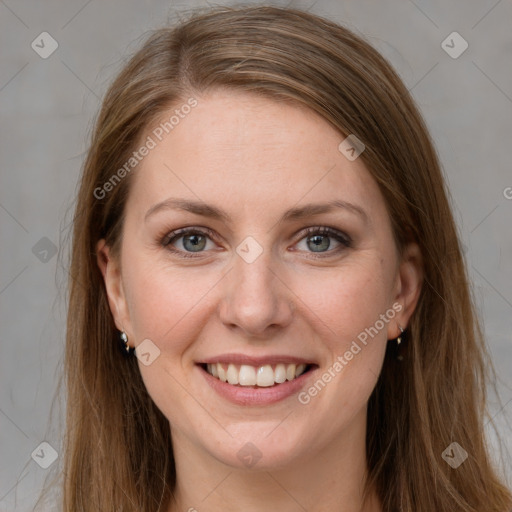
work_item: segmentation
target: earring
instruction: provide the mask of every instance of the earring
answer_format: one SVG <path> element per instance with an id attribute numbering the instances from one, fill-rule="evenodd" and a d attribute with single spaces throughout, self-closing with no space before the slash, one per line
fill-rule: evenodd
<path id="1" fill-rule="evenodd" d="M 135 348 L 130 347 L 128 342 L 128 338 L 125 332 L 123 331 L 121 332 L 120 333 L 120 339 L 121 343 L 120 347 L 122 352 L 126 357 L 130 357 L 134 352 Z"/>
<path id="2" fill-rule="evenodd" d="M 400 330 L 400 334 L 396 339 L 396 359 L 400 362 L 404 361 L 403 350 L 403 344 L 401 347 L 402 340 L 403 334 L 404 336 L 404 330 L 399 324 L 398 326 Z"/>
<path id="3" fill-rule="evenodd" d="M 402 336 L 404 332 L 404 330 L 399 324 L 398 326 L 401 332 L 399 336 L 396 339 L 397 346 L 401 344 L 402 340 Z"/>

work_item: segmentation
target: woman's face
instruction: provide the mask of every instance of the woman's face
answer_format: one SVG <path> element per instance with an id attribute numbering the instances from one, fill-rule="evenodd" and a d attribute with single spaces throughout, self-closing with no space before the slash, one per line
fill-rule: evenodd
<path id="1" fill-rule="evenodd" d="M 139 369 L 151 398 L 169 420 L 175 449 L 185 446 L 201 454 L 234 466 L 282 467 L 364 437 L 367 401 L 377 381 L 388 340 L 399 335 L 399 324 L 405 328 L 418 296 L 418 253 L 410 245 L 407 260 L 399 260 L 384 199 L 361 158 L 348 159 L 343 136 L 315 113 L 245 93 L 217 92 L 197 98 L 197 105 L 159 140 L 153 126 L 147 133 L 156 144 L 135 168 L 127 205 L 119 262 L 109 257 L 108 248 L 100 241 L 100 261 L 117 327 L 127 333 L 131 345 L 137 347 Z M 174 115 L 174 107 L 162 116 L 162 122 Z"/>

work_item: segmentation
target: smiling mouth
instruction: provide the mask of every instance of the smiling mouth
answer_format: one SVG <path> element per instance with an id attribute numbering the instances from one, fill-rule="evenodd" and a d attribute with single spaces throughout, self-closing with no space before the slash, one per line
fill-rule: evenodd
<path id="1" fill-rule="evenodd" d="M 221 381 L 235 386 L 244 387 L 251 387 L 255 388 L 276 386 L 287 381 L 292 381 L 314 368 L 314 364 L 288 364 L 280 363 L 272 365 L 269 364 L 260 366 L 242 365 L 222 363 L 200 364 L 205 371 L 215 378 Z"/>

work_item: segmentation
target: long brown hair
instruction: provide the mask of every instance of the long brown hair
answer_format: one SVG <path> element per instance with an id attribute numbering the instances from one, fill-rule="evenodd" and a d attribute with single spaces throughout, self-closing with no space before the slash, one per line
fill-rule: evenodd
<path id="1" fill-rule="evenodd" d="M 115 251 L 122 234 L 124 207 L 133 172 L 122 179 L 106 194 L 95 194 L 130 157 L 151 124 L 169 108 L 217 88 L 237 90 L 312 109 L 345 136 L 353 133 L 366 145 L 361 157 L 379 186 L 387 204 L 398 249 L 411 239 L 419 244 L 423 256 L 425 280 L 418 304 L 410 322 L 402 363 L 387 353 L 378 383 L 368 403 L 367 437 L 368 485 L 376 489 L 385 511 L 442 512 L 503 512 L 512 508 L 512 496 L 493 470 L 485 440 L 486 380 L 492 370 L 471 295 L 467 273 L 437 156 L 422 119 L 406 87 L 383 57 L 364 40 L 333 22 L 296 9 L 256 6 L 248 7 L 222 7 L 197 11 L 176 26 L 155 31 L 119 74 L 108 91 L 94 129 L 84 168 L 76 207 L 69 279 L 69 304 L 65 361 L 67 392 L 67 426 L 65 442 L 63 507 L 67 511 L 166 511 L 176 483 L 169 424 L 146 392 L 135 358 L 123 360 L 118 349 L 118 334 L 108 305 L 104 283 L 96 261 L 96 242 L 103 237 Z M 468 459 L 455 470 L 443 459 L 442 452 L 455 441 L 468 453 Z"/>

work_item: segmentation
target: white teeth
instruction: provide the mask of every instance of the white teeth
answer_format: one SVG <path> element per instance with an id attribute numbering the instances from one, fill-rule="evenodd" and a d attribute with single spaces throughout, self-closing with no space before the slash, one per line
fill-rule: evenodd
<path id="1" fill-rule="evenodd" d="M 230 364 L 229 364 L 227 372 L 227 380 L 229 384 L 235 385 L 239 383 L 239 372 L 235 366 L 236 365 Z"/>
<path id="2" fill-rule="evenodd" d="M 254 367 L 247 365 L 242 365 L 240 368 L 239 377 L 239 381 L 240 385 L 245 386 L 251 386 L 256 385 L 257 381 L 256 374 L 256 370 Z"/>
<path id="3" fill-rule="evenodd" d="M 282 383 L 286 381 L 286 368 L 284 364 L 277 364 L 275 370 L 275 382 L 278 383 Z"/>
<path id="4" fill-rule="evenodd" d="M 227 382 L 227 379 L 226 372 L 222 366 L 223 365 L 218 364 L 214 365 L 217 366 L 218 378 L 223 382 Z"/>
<path id="5" fill-rule="evenodd" d="M 295 372 L 295 377 L 297 377 L 301 375 L 305 371 L 306 367 L 306 365 L 305 364 L 301 364 L 297 366 Z"/>
<path id="6" fill-rule="evenodd" d="M 294 364 L 290 364 L 292 365 L 288 365 L 286 369 L 286 376 L 287 380 L 291 381 L 292 380 L 295 378 L 296 365 Z"/>
<path id="7" fill-rule="evenodd" d="M 257 374 L 257 385 L 262 387 L 266 387 L 273 386 L 275 382 L 274 381 L 274 371 L 270 365 L 266 365 L 259 368 Z"/>
<path id="8" fill-rule="evenodd" d="M 206 364 L 207 372 L 223 382 L 227 382 L 232 385 L 249 386 L 270 387 L 276 384 L 283 384 L 286 380 L 291 381 L 303 374 L 308 366 L 305 364 L 288 364 L 278 363 L 274 368 L 269 364 L 258 367 L 247 365 L 240 365 L 230 364 L 226 366 L 220 363 Z"/>

